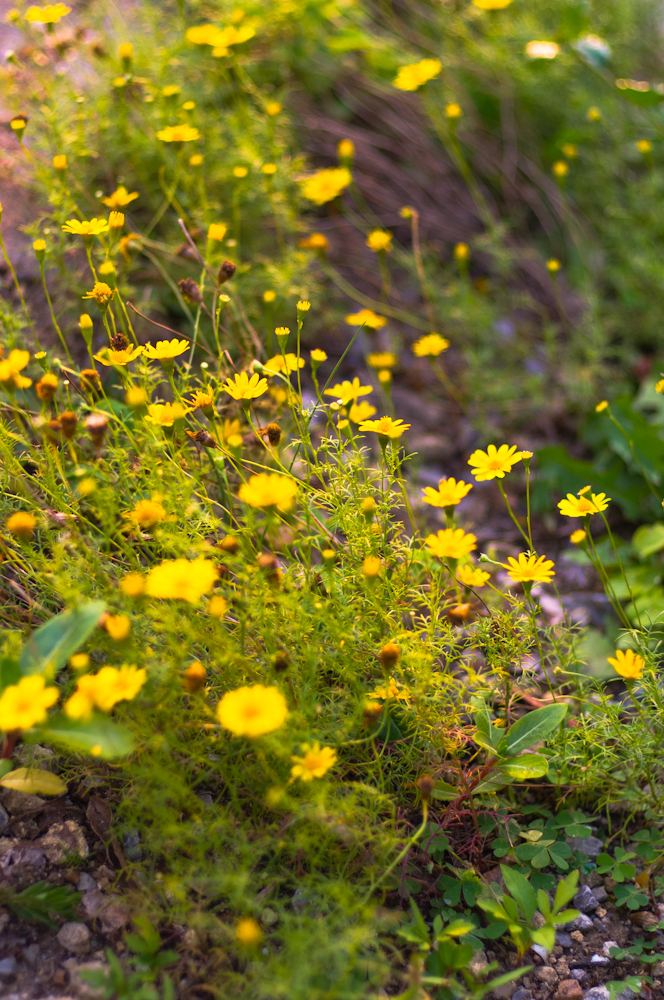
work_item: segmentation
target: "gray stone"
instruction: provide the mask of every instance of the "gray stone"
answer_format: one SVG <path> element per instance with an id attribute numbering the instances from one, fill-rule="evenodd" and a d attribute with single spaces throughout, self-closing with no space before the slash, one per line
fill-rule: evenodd
<path id="1" fill-rule="evenodd" d="M 555 969 L 553 967 L 544 965 L 546 966 L 538 967 L 534 970 L 535 977 L 549 986 L 557 984 L 558 980 L 558 976 Z"/>
<path id="2" fill-rule="evenodd" d="M 597 965 L 609 965 L 610 960 L 607 956 L 598 954 L 592 955 L 590 960 L 592 964 Z"/>
<path id="3" fill-rule="evenodd" d="M 80 955 L 86 954 L 90 949 L 90 940 L 91 936 L 88 928 L 84 923 L 78 922 L 66 922 L 59 930 L 57 934 L 57 938 L 62 947 L 73 954 Z"/>
<path id="4" fill-rule="evenodd" d="M 302 889 L 297 889 L 292 898 L 292 906 L 298 916 L 302 914 L 307 907 L 309 902 Z"/>
<path id="5" fill-rule="evenodd" d="M 610 958 L 610 948 L 617 948 L 618 946 L 617 942 L 612 940 L 605 940 L 602 946 L 602 951 L 605 956 Z"/>
<path id="6" fill-rule="evenodd" d="M 4 832 L 7 828 L 9 824 L 10 820 L 9 815 L 5 809 L 1 804 L 0 807 L 0 833 Z"/>
<path id="7" fill-rule="evenodd" d="M 578 917 L 573 920 L 570 926 L 572 930 L 586 931 L 594 928 L 594 926 L 591 918 L 582 912 Z"/>
<path id="8" fill-rule="evenodd" d="M 575 979 L 581 982 L 587 977 L 587 972 L 582 969 L 572 969 L 570 972 L 570 977 Z"/>
<path id="9" fill-rule="evenodd" d="M 545 947 L 537 944 L 531 945 L 531 950 L 537 955 L 545 962 L 548 956 L 548 952 Z"/>
<path id="10" fill-rule="evenodd" d="M 594 860 L 603 850 L 603 842 L 593 835 L 586 838 L 574 837 L 567 837 L 566 842 L 572 850 L 579 851 L 585 854 L 589 859 Z M 598 1000 L 598 998 L 591 998 L 591 1000 Z"/>
<path id="11" fill-rule="evenodd" d="M 123 847 L 125 856 L 131 860 L 136 860 L 140 859 L 142 853 L 140 845 L 140 834 L 135 830 L 126 832 L 123 839 Z"/>
<path id="12" fill-rule="evenodd" d="M 555 940 L 556 940 L 556 944 L 565 948 L 571 948 L 573 943 L 572 939 L 569 933 L 562 931 L 556 931 Z"/>
<path id="13" fill-rule="evenodd" d="M 86 872 L 81 872 L 77 885 L 77 890 L 80 892 L 85 892 L 97 888 L 96 882 L 94 878 Z"/>
<path id="14" fill-rule="evenodd" d="M 596 916 L 595 915 L 592 919 L 595 929 L 599 931 L 600 933 L 604 933 L 606 929 L 606 926 L 604 921 Z"/>
<path id="15" fill-rule="evenodd" d="M 15 816 L 29 811 L 38 809 L 46 805 L 46 800 L 36 795 L 15 790 L 16 789 L 5 789 L 2 798 L 2 804 L 10 815 Z"/>
<path id="16" fill-rule="evenodd" d="M 607 987 L 603 985 L 599 985 L 590 989 L 584 993 L 584 1000 L 609 1000 L 610 993 Z"/>
<path id="17" fill-rule="evenodd" d="M 593 893 L 595 897 L 599 904 L 604 903 L 608 898 L 608 893 L 603 885 L 593 888 Z"/>
<path id="18" fill-rule="evenodd" d="M 35 965 L 39 957 L 40 951 L 40 946 L 36 943 L 22 948 L 22 955 L 23 959 L 28 965 Z"/>
<path id="19" fill-rule="evenodd" d="M 54 864 L 62 863 L 70 857 L 86 858 L 89 853 L 89 848 L 82 829 L 74 820 L 67 820 L 63 822 L 53 824 L 48 831 L 41 839 L 41 846 L 49 861 Z"/>
<path id="20" fill-rule="evenodd" d="M 10 978 L 14 976 L 17 968 L 17 963 L 14 957 L 8 957 L 0 960 L 0 978 Z"/>
<path id="21" fill-rule="evenodd" d="M 574 896 L 572 904 L 573 908 L 580 910 L 582 914 L 588 914 L 594 911 L 599 904 L 597 899 L 592 889 L 587 886 L 582 886 Z"/>
<path id="22" fill-rule="evenodd" d="M 510 1000 L 512 993 L 513 985 L 511 982 L 498 987 L 492 991 L 491 996 L 496 1000 Z"/>
<path id="23" fill-rule="evenodd" d="M 15 763 L 21 766 L 36 767 L 56 773 L 59 771 L 55 754 L 52 749 L 36 744 L 20 744 L 15 749 L 12 756 Z"/>
<path id="24" fill-rule="evenodd" d="M 486 954 L 483 949 L 473 953 L 473 954 L 468 965 L 468 968 L 473 977 L 477 977 L 482 974 L 489 964 Z"/>
<path id="25" fill-rule="evenodd" d="M 212 794 L 207 792 L 199 792 L 195 794 L 206 808 L 213 807 L 214 801 Z"/>
<path id="26" fill-rule="evenodd" d="M 522 987 L 515 991 L 512 995 L 511 1000 L 531 1000 L 532 996 L 532 991 L 526 988 Z"/>
<path id="27" fill-rule="evenodd" d="M 636 995 L 628 986 L 621 993 L 616 994 L 616 1000 L 632 1000 Z"/>

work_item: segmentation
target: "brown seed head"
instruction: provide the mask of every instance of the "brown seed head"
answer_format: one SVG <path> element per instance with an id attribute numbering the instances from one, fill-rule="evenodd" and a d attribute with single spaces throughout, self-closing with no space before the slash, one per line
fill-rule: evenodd
<path id="1" fill-rule="evenodd" d="M 108 426 L 108 421 L 106 416 L 100 413 L 96 413 L 87 417 L 85 423 L 86 428 L 96 448 L 98 448 L 102 445 Z"/>
<path id="2" fill-rule="evenodd" d="M 126 350 L 129 346 L 129 342 L 123 333 L 117 333 L 112 336 L 110 342 L 112 350 L 117 351 L 121 351 Z"/>
<path id="3" fill-rule="evenodd" d="M 285 672 L 290 667 L 290 662 L 286 653 L 282 652 L 277 654 L 273 657 L 273 669 L 278 673 Z"/>
<path id="4" fill-rule="evenodd" d="M 184 672 L 182 682 L 183 687 L 188 693 L 193 693 L 201 689 L 205 683 L 207 675 L 206 669 L 200 661 L 194 661 Z"/>
<path id="5" fill-rule="evenodd" d="M 229 554 L 235 554 L 239 549 L 239 541 L 234 537 L 230 535 L 226 536 L 218 542 L 218 547 Z"/>
<path id="6" fill-rule="evenodd" d="M 421 798 L 423 802 L 427 802 L 431 799 L 431 794 L 435 786 L 435 781 L 430 775 L 423 775 L 417 780 L 416 784 L 419 790 Z"/>
<path id="7" fill-rule="evenodd" d="M 218 276 L 218 284 L 223 284 L 232 278 L 236 271 L 236 266 L 233 262 L 226 260 L 221 265 Z"/>
<path id="8" fill-rule="evenodd" d="M 64 430 L 63 425 L 59 419 L 51 419 L 44 426 L 44 428 L 46 435 L 51 441 L 55 442 L 59 441 Z"/>
<path id="9" fill-rule="evenodd" d="M 266 432 L 270 445 L 276 447 L 280 441 L 282 432 L 280 426 L 276 423 L 270 423 L 266 428 Z"/>
<path id="10" fill-rule="evenodd" d="M 398 661 L 400 653 L 399 649 L 395 644 L 388 642 L 383 647 L 380 652 L 379 657 L 383 670 L 392 670 Z"/>
<path id="11" fill-rule="evenodd" d="M 191 303 L 197 305 L 201 305 L 203 302 L 203 298 L 199 285 L 191 278 L 186 278 L 181 280 L 177 283 L 184 298 Z"/>
<path id="12" fill-rule="evenodd" d="M 76 414 L 72 411 L 65 411 L 59 415 L 59 422 L 61 426 L 62 432 L 67 440 L 71 440 L 74 436 L 76 432 L 78 420 Z"/>
<path id="13" fill-rule="evenodd" d="M 94 369 L 84 369 L 80 371 L 81 385 L 84 390 L 92 392 L 99 391 L 101 387 L 101 382 L 98 372 Z"/>

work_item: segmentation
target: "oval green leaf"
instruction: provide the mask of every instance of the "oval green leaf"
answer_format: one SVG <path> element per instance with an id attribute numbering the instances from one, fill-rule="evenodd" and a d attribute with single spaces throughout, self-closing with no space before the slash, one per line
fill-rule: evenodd
<path id="1" fill-rule="evenodd" d="M 29 638 L 21 654 L 19 665 L 22 674 L 44 674 L 51 678 L 65 665 L 70 656 L 76 652 L 96 627 L 105 608 L 105 602 L 95 601 L 86 603 L 75 609 L 61 613 L 36 630 Z"/>
<path id="2" fill-rule="evenodd" d="M 506 734 L 507 755 L 514 756 L 535 743 L 539 742 L 555 731 L 567 712 L 567 704 L 552 704 L 536 710 L 529 712 L 515 723 Z"/>
<path id="3" fill-rule="evenodd" d="M 533 778 L 544 777 L 548 772 L 549 760 L 541 754 L 530 753 L 506 760 L 500 762 L 499 771 L 512 781 L 521 781 Z"/>
<path id="4" fill-rule="evenodd" d="M 66 715 L 60 714 L 50 719 L 47 727 L 40 727 L 40 739 L 61 745 L 72 751 L 89 754 L 101 759 L 111 759 L 128 755 L 133 750 L 133 739 L 130 733 L 107 717 L 99 715 L 95 716 L 88 722 L 84 723 L 69 719 Z"/>

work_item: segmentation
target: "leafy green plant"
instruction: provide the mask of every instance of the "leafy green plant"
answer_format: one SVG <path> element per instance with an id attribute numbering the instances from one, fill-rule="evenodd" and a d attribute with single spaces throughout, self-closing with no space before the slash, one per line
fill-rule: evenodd
<path id="1" fill-rule="evenodd" d="M 625 906 L 631 910 L 639 910 L 648 904 L 648 895 L 641 890 L 638 885 L 622 884 L 617 884 L 614 889 L 614 894 L 616 902 L 618 906 Z"/>
<path id="2" fill-rule="evenodd" d="M 622 883 L 629 879 L 633 879 L 636 874 L 636 867 L 628 862 L 635 857 L 634 853 L 624 851 L 621 847 L 615 847 L 615 857 L 612 859 L 607 853 L 600 853 L 597 857 L 596 862 L 597 866 L 596 870 L 599 875 L 608 875 L 618 883 Z"/>
<path id="3" fill-rule="evenodd" d="M 73 920 L 81 895 L 70 886 L 53 886 L 43 881 L 39 881 L 18 892 L 10 888 L 0 889 L 0 905 L 6 906 L 18 917 L 26 921 L 41 923 L 54 930 L 57 926 L 52 917 L 56 916 L 62 919 Z"/>
<path id="4" fill-rule="evenodd" d="M 579 915 L 579 910 L 563 909 L 575 894 L 579 877 L 578 870 L 573 871 L 557 884 L 553 906 L 543 889 L 534 890 L 526 877 L 519 872 L 503 865 L 500 870 L 507 890 L 500 896 L 481 896 L 476 903 L 496 921 L 503 921 L 519 955 L 523 956 L 532 943 L 540 944 L 550 951 L 555 944 L 555 927 L 573 920 Z M 533 919 L 538 909 L 545 922 L 540 927 L 533 926 Z"/>

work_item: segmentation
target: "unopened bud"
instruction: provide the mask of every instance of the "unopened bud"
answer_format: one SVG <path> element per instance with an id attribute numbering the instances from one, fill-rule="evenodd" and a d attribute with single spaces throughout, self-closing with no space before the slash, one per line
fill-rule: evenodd
<path id="1" fill-rule="evenodd" d="M 362 502 L 362 512 L 366 520 L 370 522 L 374 516 L 376 508 L 376 500 L 372 497 L 365 497 Z"/>
<path id="2" fill-rule="evenodd" d="M 199 690 L 204 686 L 207 675 L 206 669 L 200 661 L 194 661 L 184 672 L 182 682 L 183 688 L 189 693 L 194 693 Z"/>
<path id="3" fill-rule="evenodd" d="M 94 369 L 84 369 L 80 371 L 81 384 L 82 390 L 92 393 L 100 391 L 101 387 L 101 381 L 98 372 Z"/>
<path id="4" fill-rule="evenodd" d="M 101 413 L 92 414 L 86 418 L 85 425 L 96 449 L 99 449 L 103 443 L 108 425 L 107 417 Z"/>
<path id="5" fill-rule="evenodd" d="M 378 702 L 369 702 L 364 706 L 363 713 L 363 724 L 364 728 L 370 728 L 375 725 L 383 710 L 383 705 Z"/>
<path id="6" fill-rule="evenodd" d="M 237 538 L 227 535 L 218 542 L 218 547 L 229 554 L 236 554 L 240 548 Z"/>

